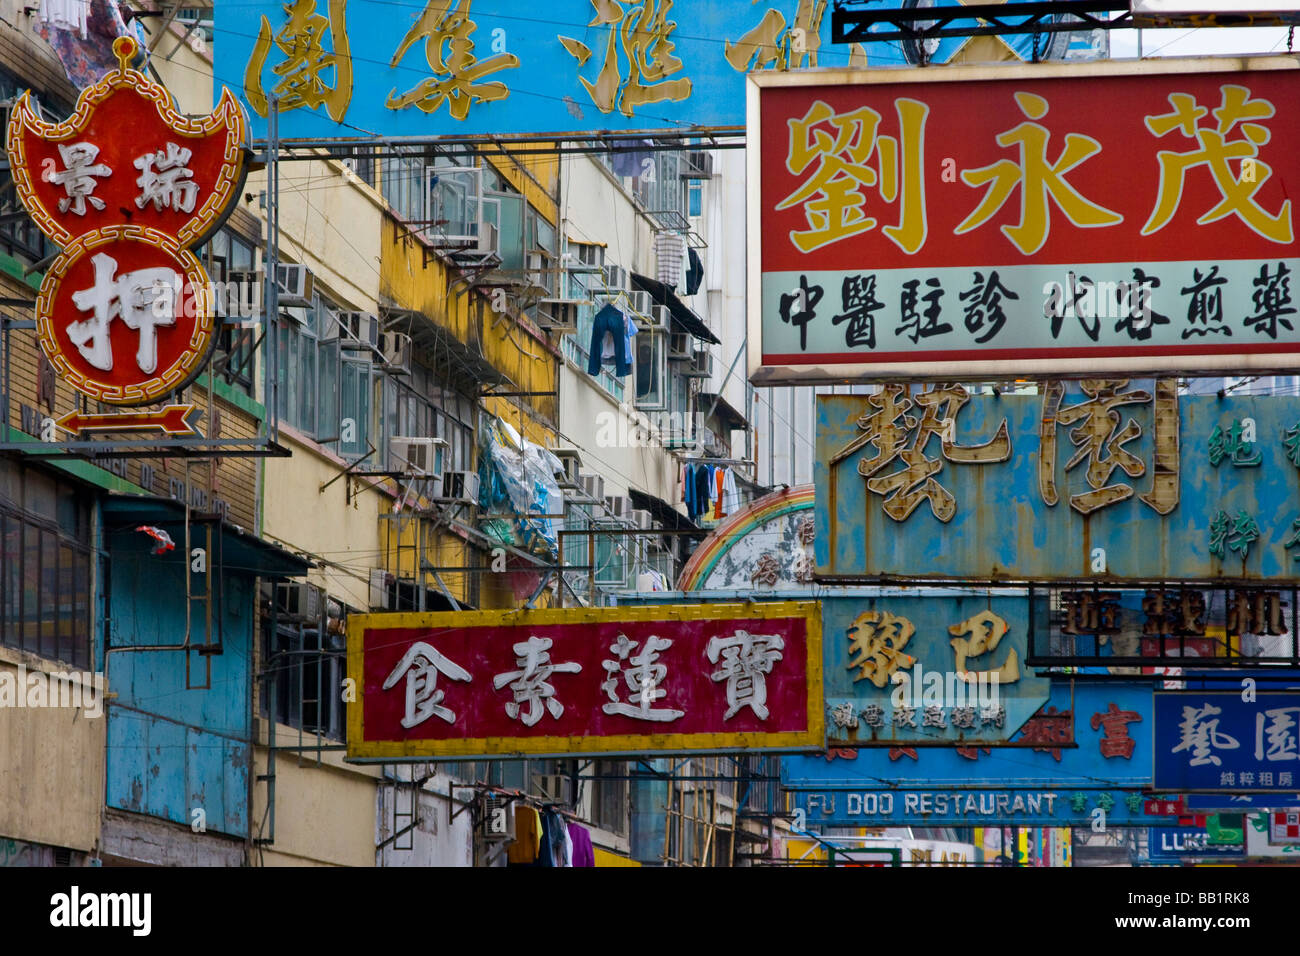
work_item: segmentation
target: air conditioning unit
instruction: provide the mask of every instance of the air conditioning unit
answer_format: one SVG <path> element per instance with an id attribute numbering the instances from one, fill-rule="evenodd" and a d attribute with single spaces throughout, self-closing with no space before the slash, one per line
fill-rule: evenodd
<path id="1" fill-rule="evenodd" d="M 320 621 L 325 604 L 324 593 L 321 588 L 306 582 L 277 583 L 275 595 L 278 616 L 296 621 Z"/>
<path id="2" fill-rule="evenodd" d="M 390 458 L 397 458 L 403 472 L 421 477 L 440 476 L 442 469 L 442 453 L 447 444 L 444 439 L 431 437 L 391 436 L 388 443 Z"/>
<path id="3" fill-rule="evenodd" d="M 376 350 L 380 356 L 383 367 L 391 373 L 400 374 L 409 374 L 411 369 L 412 341 L 409 335 L 396 332 L 380 332 L 378 336 L 378 340 Z"/>
<path id="4" fill-rule="evenodd" d="M 572 782 L 570 776 L 559 774 L 531 774 L 532 792 L 546 802 L 562 805 L 568 805 L 572 803 Z"/>
<path id="5" fill-rule="evenodd" d="M 526 258 L 527 284 L 544 289 L 549 292 L 554 292 L 557 278 L 554 268 L 552 256 L 542 251 L 534 250 L 528 253 Z"/>
<path id="6" fill-rule="evenodd" d="M 454 501 L 475 504 L 479 503 L 480 477 L 477 472 L 469 471 L 449 471 L 444 474 L 443 481 L 443 497 Z"/>
<path id="7" fill-rule="evenodd" d="M 485 792 L 481 799 L 480 812 L 481 830 L 483 839 L 493 841 L 513 841 L 515 837 L 515 818 L 514 801 L 509 797 Z"/>
<path id="8" fill-rule="evenodd" d="M 389 590 L 395 583 L 395 575 L 383 569 L 371 569 L 369 577 L 369 605 L 372 610 L 389 610 Z"/>
<path id="9" fill-rule="evenodd" d="M 651 514 L 648 510 L 640 509 L 633 509 L 630 513 L 630 520 L 635 527 L 642 530 L 651 530 L 653 527 L 653 518 Z"/>
<path id="10" fill-rule="evenodd" d="M 669 334 L 668 347 L 668 361 L 693 361 L 694 353 L 692 346 L 692 338 L 689 333 L 681 332 L 674 332 Z"/>
<path id="11" fill-rule="evenodd" d="M 474 252 L 485 255 L 499 253 L 499 227 L 495 224 L 481 221 L 478 226 L 478 234 L 476 244 L 473 249 Z"/>
<path id="12" fill-rule="evenodd" d="M 584 304 L 584 300 L 551 298 L 544 298 L 539 302 L 538 321 L 542 328 L 562 332 L 576 332 L 578 324 L 578 311 L 580 306 Z"/>
<path id="13" fill-rule="evenodd" d="M 628 289 L 629 284 L 628 271 L 620 266 L 607 263 L 602 267 L 603 283 L 606 290 L 610 292 L 615 292 Z"/>
<path id="14" fill-rule="evenodd" d="M 604 499 L 604 505 L 607 513 L 615 517 L 626 518 L 633 510 L 630 497 L 626 496 L 606 496 Z"/>
<path id="15" fill-rule="evenodd" d="M 707 348 L 697 349 L 693 354 L 691 363 L 680 373 L 686 377 L 711 378 L 713 373 L 713 356 L 711 350 Z"/>
<path id="16" fill-rule="evenodd" d="M 336 314 L 337 326 L 341 331 L 340 348 L 364 348 L 377 349 L 380 335 L 380 322 L 377 315 L 367 312 L 343 311 Z"/>
<path id="17" fill-rule="evenodd" d="M 658 330 L 669 330 L 671 325 L 671 310 L 666 306 L 657 304 L 652 306 L 649 315 L 649 327 Z"/>
<path id="18" fill-rule="evenodd" d="M 564 467 L 564 477 L 559 482 L 560 486 L 569 488 L 578 489 L 582 488 L 580 470 L 581 462 L 580 453 L 573 449 L 557 449 L 552 453 L 558 458 Z"/>
<path id="19" fill-rule="evenodd" d="M 713 175 L 713 158 L 710 152 L 703 150 L 694 150 L 685 152 L 685 162 L 682 166 L 679 174 L 681 179 L 711 179 Z"/>
<path id="20" fill-rule="evenodd" d="M 653 299 L 648 291 L 630 291 L 628 295 L 629 305 L 632 311 L 648 322 L 651 318 L 651 311 L 654 306 Z"/>
<path id="21" fill-rule="evenodd" d="M 313 304 L 314 292 L 314 277 L 305 265 L 289 263 L 277 263 L 276 270 L 278 305 L 308 307 Z"/>
<path id="22" fill-rule="evenodd" d="M 591 500 L 599 502 L 603 500 L 604 496 L 604 480 L 602 476 L 598 475 L 580 475 L 579 478 L 585 497 Z"/>

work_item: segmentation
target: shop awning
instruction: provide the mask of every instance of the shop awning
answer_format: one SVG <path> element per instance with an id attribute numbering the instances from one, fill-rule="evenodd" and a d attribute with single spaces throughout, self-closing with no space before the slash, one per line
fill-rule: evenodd
<path id="1" fill-rule="evenodd" d="M 425 314 L 417 310 L 382 307 L 381 311 L 387 328 L 410 335 L 413 343 L 417 348 L 426 352 L 434 370 L 442 374 L 447 382 L 467 396 L 477 396 L 487 386 L 511 383 L 508 377 L 495 368 L 479 349 L 461 342 L 452 332 Z"/>
<path id="2" fill-rule="evenodd" d="M 748 429 L 748 423 L 743 413 L 730 404 L 725 398 L 716 393 L 700 392 L 697 397 L 697 408 L 707 414 L 712 408 L 712 416 L 724 424 L 736 429 Z"/>
<path id="3" fill-rule="evenodd" d="M 635 288 L 649 293 L 656 303 L 668 307 L 675 327 L 704 341 L 717 344 L 721 342 L 697 314 L 691 309 L 664 283 L 636 273 L 631 273 L 631 280 Z"/>
<path id="4" fill-rule="evenodd" d="M 702 534 L 707 533 L 686 515 L 661 498 L 635 489 L 628 489 L 634 508 L 649 511 L 653 517 L 664 529 L 673 530 L 698 531 Z"/>
<path id="5" fill-rule="evenodd" d="M 303 577 L 313 565 L 310 561 L 286 549 L 257 537 L 223 520 L 220 525 L 222 535 L 221 550 L 223 565 L 228 569 L 272 579 Z M 154 496 L 111 494 L 103 499 L 101 506 L 105 527 L 145 525 L 157 526 L 168 532 L 179 549 L 183 545 L 185 510 L 183 503 L 173 499 Z M 202 523 L 195 521 L 191 512 L 191 536 L 204 534 Z"/>

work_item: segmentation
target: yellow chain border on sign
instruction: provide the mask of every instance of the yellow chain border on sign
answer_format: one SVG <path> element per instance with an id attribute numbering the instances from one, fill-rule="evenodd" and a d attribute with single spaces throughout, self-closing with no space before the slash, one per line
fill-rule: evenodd
<path id="1" fill-rule="evenodd" d="M 67 247 L 75 235 L 57 221 L 35 193 L 25 147 L 25 132 L 55 144 L 81 136 L 90 121 L 93 109 L 118 90 L 131 89 L 153 102 L 162 121 L 180 137 L 203 138 L 223 130 L 227 132 L 222 165 L 216 183 L 203 204 L 176 234 L 182 245 L 189 246 L 201 240 L 222 218 L 229 204 L 237 199 L 236 192 L 243 180 L 248 129 L 245 113 L 230 90 L 225 86 L 216 109 L 206 117 L 191 119 L 176 111 L 165 88 L 141 73 L 126 67 L 136 50 L 135 40 L 121 36 L 112 45 L 119 62 L 118 68 L 82 91 L 73 114 L 61 123 L 49 123 L 41 119 L 32 106 L 29 91 L 23 93 L 12 110 L 5 137 L 16 194 L 39 228 L 56 244 Z"/>
<path id="2" fill-rule="evenodd" d="M 72 387 L 91 398 L 108 404 L 133 406 L 149 404 L 186 386 L 199 374 L 207 360 L 213 342 L 214 322 L 212 289 L 209 278 L 196 257 L 173 238 L 151 227 L 118 225 L 105 227 L 76 237 L 55 259 L 41 284 L 35 306 L 38 340 L 43 351 L 56 370 Z M 165 250 L 182 264 L 193 299 L 195 322 L 188 346 L 168 368 L 146 381 L 126 386 L 117 385 L 95 379 L 70 366 L 55 337 L 53 321 L 54 298 L 71 267 L 90 252 L 119 241 L 136 241 Z"/>

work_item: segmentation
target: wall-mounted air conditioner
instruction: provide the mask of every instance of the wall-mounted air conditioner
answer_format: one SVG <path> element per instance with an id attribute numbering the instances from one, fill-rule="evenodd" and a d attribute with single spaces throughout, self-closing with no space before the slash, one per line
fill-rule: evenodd
<path id="1" fill-rule="evenodd" d="M 684 332 L 674 332 L 669 334 L 668 345 L 668 361 L 693 361 L 694 355 L 691 334 Z"/>
<path id="2" fill-rule="evenodd" d="M 389 610 L 390 590 L 395 584 L 395 576 L 387 570 L 378 568 L 370 570 L 369 581 L 369 603 L 371 610 Z"/>
<path id="3" fill-rule="evenodd" d="M 476 505 L 479 501 L 480 480 L 478 472 L 468 471 L 449 471 L 444 474 L 443 481 L 443 497 L 458 502 Z"/>
<path id="4" fill-rule="evenodd" d="M 629 514 L 630 520 L 635 527 L 642 530 L 651 530 L 653 527 L 653 517 L 648 510 L 640 509 L 632 509 Z"/>
<path id="5" fill-rule="evenodd" d="M 611 516 L 623 518 L 627 517 L 633 510 L 630 497 L 626 496 L 605 496 L 604 501 L 606 512 Z"/>
<path id="6" fill-rule="evenodd" d="M 593 501 L 599 502 L 604 499 L 604 480 L 602 476 L 597 475 L 584 474 L 580 476 L 580 483 L 584 493 L 585 497 Z"/>
<path id="7" fill-rule="evenodd" d="M 447 443 L 444 439 L 431 437 L 403 436 L 391 436 L 388 443 L 390 457 L 397 459 L 399 470 L 414 477 L 440 477 L 442 472 L 442 456 Z"/>
<path id="8" fill-rule="evenodd" d="M 305 265 L 290 263 L 278 263 L 276 267 L 278 305 L 285 306 L 309 307 L 313 304 L 314 292 L 314 277 Z"/>
<path id="9" fill-rule="evenodd" d="M 557 449 L 552 452 L 560 461 L 564 468 L 564 475 L 558 482 L 562 488 L 582 489 L 580 469 L 581 465 L 580 453 L 574 449 Z"/>
<path id="10" fill-rule="evenodd" d="M 338 335 L 341 349 L 377 349 L 380 335 L 380 321 L 377 315 L 368 312 L 352 311 L 341 311 L 335 314 L 336 318 L 335 326 L 339 331 Z"/>
<path id="11" fill-rule="evenodd" d="M 321 588 L 306 582 L 277 583 L 275 594 L 277 613 L 280 618 L 294 621 L 319 622 L 324 608 L 324 593 Z"/>
<path id="12" fill-rule="evenodd" d="M 543 298 L 539 304 L 537 321 L 542 328 L 561 332 L 576 332 L 578 325 L 578 310 L 585 302 L 584 300 L 552 298 Z"/>
<path id="13" fill-rule="evenodd" d="M 606 263 L 602 268 L 603 284 L 607 292 L 615 293 L 620 290 L 626 290 L 629 286 L 629 279 L 627 270 L 617 265 Z"/>
<path id="14" fill-rule="evenodd" d="M 706 347 L 694 350 L 690 364 L 680 373 L 686 377 L 705 378 L 711 378 L 713 373 L 713 356 L 711 350 Z"/>
<path id="15" fill-rule="evenodd" d="M 412 343 L 409 335 L 402 333 L 389 331 L 379 333 L 376 349 L 384 369 L 393 374 L 409 374 L 411 370 Z"/>

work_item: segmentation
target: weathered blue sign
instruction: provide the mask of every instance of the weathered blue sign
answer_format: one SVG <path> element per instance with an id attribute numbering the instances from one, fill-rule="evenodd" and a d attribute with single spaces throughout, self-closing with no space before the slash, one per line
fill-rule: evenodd
<path id="1" fill-rule="evenodd" d="M 1134 684 L 1060 683 L 1053 686 L 1048 707 L 1055 715 L 1045 721 L 1035 721 L 1018 736 L 1020 742 L 1039 742 L 1037 747 L 861 748 L 853 756 L 832 750 L 826 756 L 791 756 L 781 758 L 782 785 L 789 789 L 885 788 L 928 789 L 936 787 L 1022 789 L 1067 788 L 1086 790 L 1151 787 L 1152 774 L 1152 692 L 1150 684 Z"/>
<path id="2" fill-rule="evenodd" d="M 912 395 L 900 384 L 869 396 L 819 396 L 816 465 L 816 561 L 818 579 L 1095 580 L 1105 583 L 1133 580 L 1294 579 L 1300 536 L 1300 399 L 1292 397 L 1178 395 L 1173 381 L 1084 380 L 1076 385 L 1043 384 L 1036 394 L 974 395 L 959 385 L 938 385 Z"/>
<path id="3" fill-rule="evenodd" d="M 1151 862 L 1181 862 L 1188 858 L 1219 858 L 1244 856 L 1244 844 L 1216 844 L 1210 842 L 1210 834 L 1204 830 L 1182 827 L 1159 826 L 1150 828 L 1148 835 L 1148 857 Z"/>
<path id="4" fill-rule="evenodd" d="M 795 791 L 796 822 L 800 813 L 808 827 L 848 826 L 863 827 L 924 826 L 988 826 L 993 825 L 1106 827 L 1159 825 L 1169 818 L 1146 814 L 1141 791 L 1048 789 L 1038 790 L 957 790 L 940 788 L 896 791 L 866 788 L 846 790 Z"/>
<path id="5" fill-rule="evenodd" d="M 828 736 L 831 746 L 908 745 L 946 741 L 968 744 L 1006 742 L 1047 701 L 1051 682 L 1023 666 L 1028 646 L 1029 604 L 1028 597 L 995 597 L 971 592 L 963 596 L 910 595 L 823 597 L 822 601 L 824 673 Z"/>
<path id="6" fill-rule="evenodd" d="M 377 135 L 507 135 L 515 133 L 659 130 L 744 125 L 745 74 L 751 70 L 868 66 L 868 55 L 861 44 L 832 45 L 826 4 L 798 0 L 731 0 L 553 0 L 543 6 L 523 0 L 440 0 L 395 5 L 389 0 L 289 0 L 215 5 L 214 54 L 218 81 L 242 92 L 251 109 L 255 135 L 265 135 L 269 100 L 279 98 L 281 136 L 301 138 Z M 897 44 L 875 44 L 869 57 L 871 66 L 906 66 L 907 60 Z M 969 40 L 942 39 L 928 52 L 933 62 L 946 62 Z M 1024 33 L 1004 41 L 1025 60 L 1039 39 Z M 1097 56 L 1080 37 L 1068 55 Z M 901 7 L 903 0 L 883 0 L 881 7 Z"/>
<path id="7" fill-rule="evenodd" d="M 1191 693 L 1156 693 L 1154 707 L 1154 787 L 1167 791 L 1270 792 L 1293 794 L 1300 781 L 1300 693 L 1267 693 L 1249 694 L 1225 692 L 1195 692 Z"/>
<path id="8" fill-rule="evenodd" d="M 1188 794 L 1182 800 L 1187 811 L 1193 813 L 1239 812 L 1300 807 L 1300 794 L 1271 794 Z"/>

